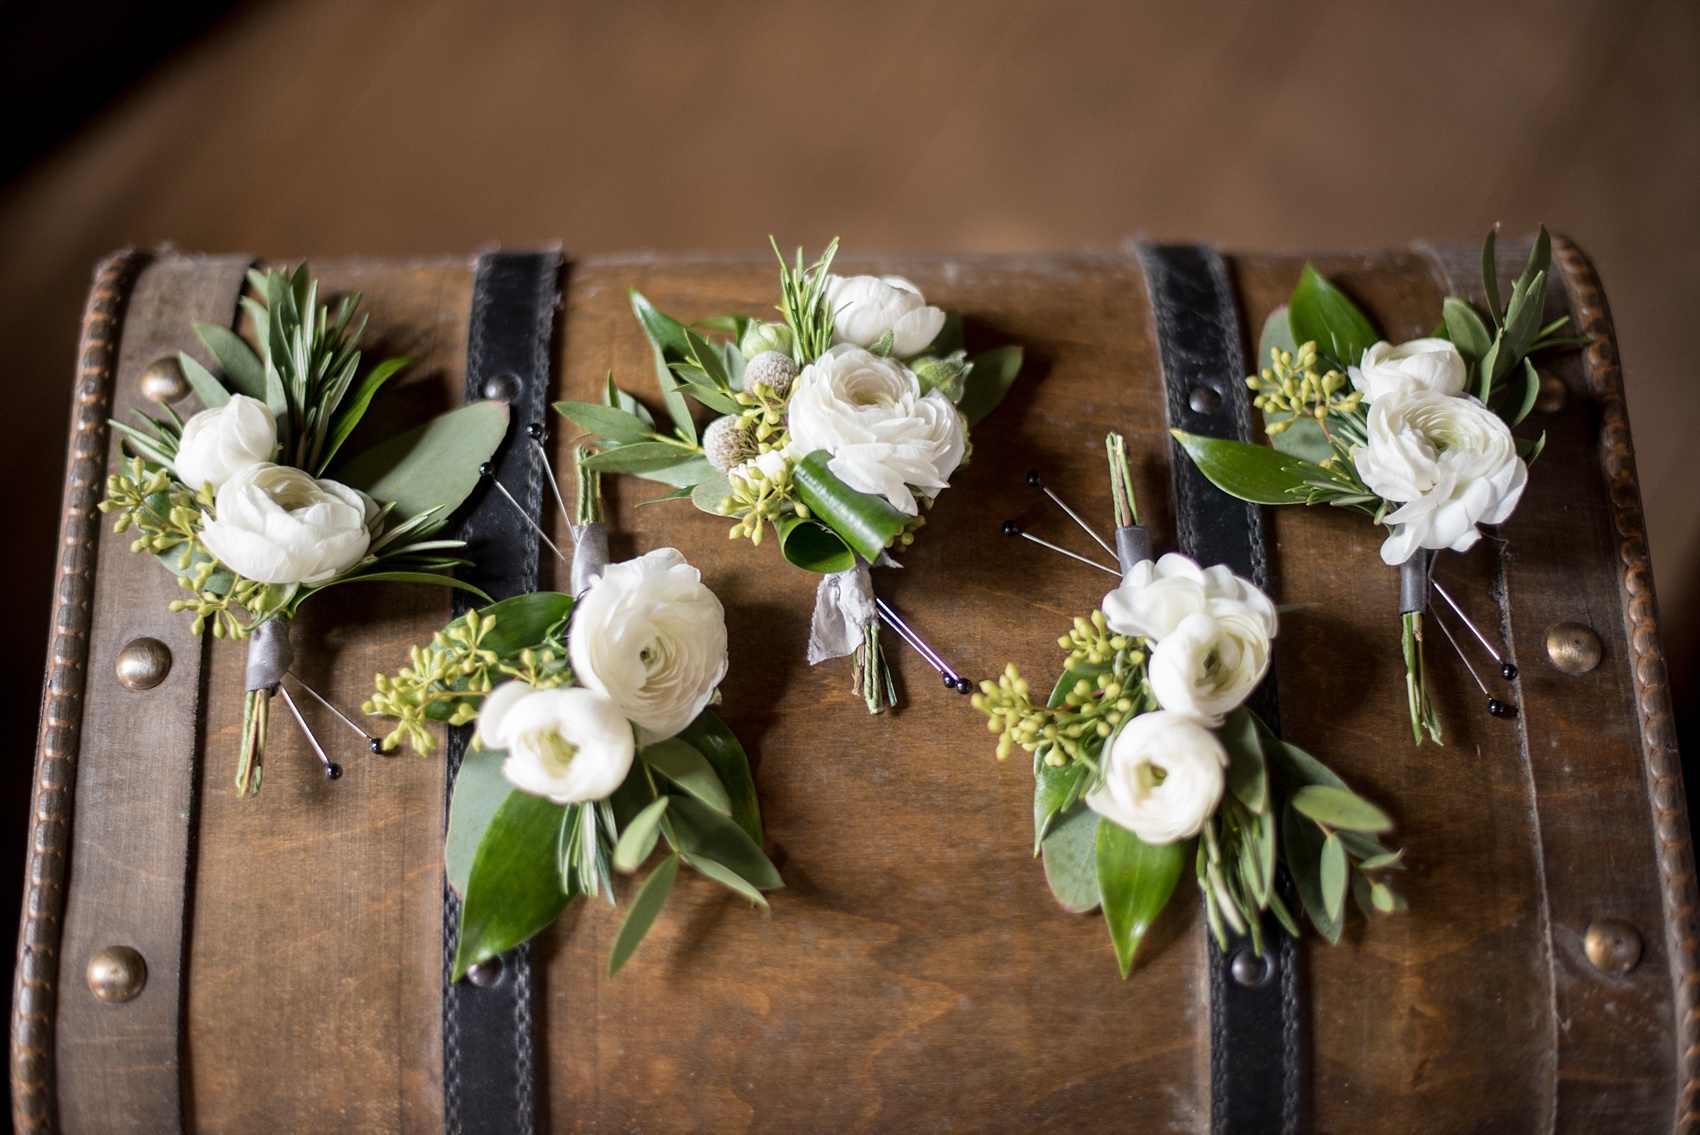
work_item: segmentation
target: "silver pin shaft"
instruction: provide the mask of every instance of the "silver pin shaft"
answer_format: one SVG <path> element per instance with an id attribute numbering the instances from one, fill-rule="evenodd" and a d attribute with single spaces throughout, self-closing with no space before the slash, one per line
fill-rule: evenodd
<path id="1" fill-rule="evenodd" d="M 1457 640 L 1439 616 L 1438 611 L 1431 606 L 1430 611 L 1434 616 L 1433 623 L 1438 626 L 1451 644 L 1482 693 L 1491 699 L 1492 695 L 1469 661 Z"/>
<path id="2" fill-rule="evenodd" d="M 1503 665 L 1504 660 L 1492 644 L 1450 595 L 1438 582 L 1431 579 L 1431 587 L 1440 596 L 1471 632 L 1497 664 Z"/>
<path id="3" fill-rule="evenodd" d="M 1049 487 L 1041 484 L 1040 489 L 1054 502 L 1109 554 L 1114 557 L 1116 552 L 1086 521 L 1069 506 Z"/>
<path id="4" fill-rule="evenodd" d="M 1110 574 L 1120 578 L 1121 572 L 1028 533 L 1023 530 L 1016 534 L 1027 540 Z"/>
<path id="5" fill-rule="evenodd" d="M 278 691 L 306 738 L 311 749 L 324 768 L 326 777 L 330 779 L 338 779 L 342 771 L 340 766 L 331 760 L 308 725 L 303 715 L 285 686 L 280 683 L 277 687 Z"/>
<path id="6" fill-rule="evenodd" d="M 549 486 L 561 512 L 563 519 L 570 529 L 572 525 L 572 517 L 565 504 L 563 496 L 560 490 L 555 472 L 549 459 L 546 447 L 540 439 L 533 438 L 532 443 L 536 448 L 539 454 L 546 472 Z"/>
<path id="7" fill-rule="evenodd" d="M 327 698 L 320 694 L 292 671 L 286 671 L 285 675 L 295 681 L 301 689 L 332 713 L 370 744 L 377 740 Z"/>
<path id="8" fill-rule="evenodd" d="M 880 616 L 940 674 L 955 680 L 960 676 L 934 651 L 882 600 L 876 598 L 875 603 Z"/>
<path id="9" fill-rule="evenodd" d="M 502 494 L 529 525 L 536 531 L 540 538 L 554 553 L 563 562 L 567 562 L 567 558 L 543 530 L 540 526 L 518 502 L 499 480 L 492 478 L 495 488 Z"/>

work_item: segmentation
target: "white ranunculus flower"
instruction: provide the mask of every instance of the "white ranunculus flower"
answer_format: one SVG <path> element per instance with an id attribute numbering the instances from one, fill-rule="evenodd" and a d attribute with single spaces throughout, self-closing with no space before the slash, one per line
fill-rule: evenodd
<path id="1" fill-rule="evenodd" d="M 889 330 L 894 336 L 890 354 L 899 358 L 908 358 L 918 354 L 929 346 L 943 327 L 946 316 L 941 309 L 927 305 L 920 291 L 908 280 L 899 276 L 865 276 L 843 277 L 828 275 L 825 300 L 834 318 L 835 341 L 871 349 Z"/>
<path id="2" fill-rule="evenodd" d="M 582 684 L 606 695 L 639 730 L 644 745 L 674 736 L 692 722 L 712 698 L 727 670 L 727 636 L 723 606 L 677 550 L 663 547 L 630 561 L 609 565 L 598 582 L 577 602 L 572 619 L 568 649 L 574 673 Z"/>
<path id="3" fill-rule="evenodd" d="M 1247 604 L 1227 599 L 1212 599 L 1204 612 L 1186 615 L 1152 650 L 1147 670 L 1152 691 L 1163 708 L 1214 727 L 1245 701 L 1267 672 L 1271 661 L 1271 621 Z"/>
<path id="4" fill-rule="evenodd" d="M 245 578 L 272 584 L 319 583 L 332 578 L 361 561 L 370 543 L 370 527 L 381 511 L 368 495 L 332 480 L 314 479 L 298 468 L 258 462 L 237 474 L 220 488 L 216 496 L 216 518 L 205 518 L 200 540 L 220 562 Z"/>
<path id="5" fill-rule="evenodd" d="M 1353 450 L 1353 460 L 1367 487 L 1382 497 L 1401 506 L 1384 517 L 1392 531 L 1380 550 L 1385 563 L 1398 566 L 1419 549 L 1467 550 L 1479 539 L 1478 524 L 1500 524 L 1511 516 L 1527 482 L 1527 466 L 1517 455 L 1513 436 L 1503 420 L 1474 399 L 1418 390 L 1372 402 L 1368 418 L 1368 443 Z"/>
<path id="6" fill-rule="evenodd" d="M 564 805 L 607 799 L 624 781 L 635 757 L 635 743 L 631 725 L 611 699 L 592 689 L 573 687 L 538 690 L 516 679 L 497 687 L 485 698 L 477 719 L 477 735 L 481 746 L 508 752 L 501 773 L 518 789 Z"/>
<path id="7" fill-rule="evenodd" d="M 1169 844 L 1196 836 L 1220 803 L 1225 785 L 1226 750 L 1214 734 L 1196 722 L 1178 714 L 1159 710 L 1134 717 L 1112 739 L 1103 757 L 1103 782 L 1083 798 L 1089 808 L 1153 845 Z"/>
<path id="8" fill-rule="evenodd" d="M 854 490 L 883 496 L 899 511 L 915 516 L 918 507 L 911 485 L 929 497 L 948 486 L 948 479 L 962 460 L 965 444 L 965 429 L 957 408 L 938 390 L 923 395 L 915 375 L 894 359 L 876 356 L 858 346 L 842 344 L 828 350 L 799 374 L 788 407 L 789 450 L 798 460 L 820 449 L 831 453 L 830 470 Z"/>
<path id="9" fill-rule="evenodd" d="M 1209 612 L 1212 601 L 1227 601 L 1242 604 L 1265 624 L 1267 637 L 1273 638 L 1278 630 L 1274 604 L 1255 584 L 1233 574 L 1227 567 L 1218 564 L 1206 569 L 1179 553 L 1169 553 L 1154 561 L 1147 560 L 1134 565 L 1118 588 L 1106 594 L 1101 605 L 1108 626 L 1114 633 L 1158 641 L 1169 635 L 1187 615 Z"/>
<path id="10" fill-rule="evenodd" d="M 203 410 L 191 417 L 184 425 L 174 466 L 178 479 L 193 490 L 198 490 L 207 482 L 216 490 L 237 474 L 253 465 L 272 460 L 278 445 L 275 418 L 264 403 L 251 397 L 237 394 L 225 406 Z"/>
<path id="11" fill-rule="evenodd" d="M 1463 357 L 1450 341 L 1437 338 L 1420 338 L 1396 345 L 1386 341 L 1378 341 L 1364 351 L 1360 365 L 1347 368 L 1354 388 L 1363 392 L 1365 401 L 1372 403 L 1390 395 L 1425 390 L 1451 396 L 1462 395 L 1468 372 Z"/>

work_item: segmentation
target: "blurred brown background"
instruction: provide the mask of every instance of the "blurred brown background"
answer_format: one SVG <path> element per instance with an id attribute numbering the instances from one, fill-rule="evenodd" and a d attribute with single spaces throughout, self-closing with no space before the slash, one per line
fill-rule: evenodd
<path id="1" fill-rule="evenodd" d="M 398 257 L 560 241 L 571 255 L 635 250 L 753 252 L 768 238 L 815 247 L 837 234 L 857 253 L 1041 251 L 1115 247 L 1131 235 L 1209 239 L 1232 249 L 1337 249 L 1401 246 L 1416 238 L 1477 240 L 1496 219 L 1517 235 L 1543 221 L 1574 236 L 1597 260 L 1617 318 L 1678 706 L 1687 714 L 1700 629 L 1700 516 L 1691 464 L 1700 428 L 1700 391 L 1687 350 L 1700 238 L 1700 8 L 1689 0 L 1583 0 L 1369 4 L 1359 0 L 1073 3 L 746 0 L 724 4 L 433 0 L 258 0 L 161 5 L 0 0 L 0 178 L 0 328 L 7 401 L 3 471 L 8 513 L 4 582 L 9 601 L 0 862 L 19 863 L 52 574 L 62 458 L 80 306 L 93 262 L 117 246 L 169 242 L 188 250 Z M 4 867 L 4 909 L 15 909 L 15 868 Z"/>

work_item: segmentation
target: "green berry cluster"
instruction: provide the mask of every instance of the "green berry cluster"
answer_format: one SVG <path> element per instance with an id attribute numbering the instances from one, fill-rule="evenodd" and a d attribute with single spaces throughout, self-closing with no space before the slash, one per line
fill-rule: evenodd
<path id="1" fill-rule="evenodd" d="M 1346 375 L 1332 368 L 1324 370 L 1318 360 L 1316 342 L 1306 342 L 1294 353 L 1271 347 L 1271 365 L 1245 381 L 1256 394 L 1252 403 L 1266 414 L 1285 414 L 1289 416 L 1267 422 L 1266 431 L 1271 437 L 1280 434 L 1296 419 L 1307 416 L 1323 423 L 1331 412 L 1349 416 L 1355 413 L 1363 397 L 1362 392 L 1352 389 Z"/>
<path id="2" fill-rule="evenodd" d="M 1011 663 L 995 682 L 985 681 L 970 702 L 988 717 L 988 731 L 998 734 L 997 757 L 1005 760 L 1017 747 L 1037 755 L 1049 766 L 1062 767 L 1075 760 L 1093 764 L 1106 741 L 1127 717 L 1155 707 L 1145 673 L 1146 657 L 1142 640 L 1108 633 L 1102 613 L 1096 610 L 1090 618 L 1077 618 L 1071 631 L 1059 639 L 1059 645 L 1070 651 L 1067 670 L 1076 680 L 1052 699 L 1058 704 L 1042 706 L 1032 703 L 1030 684 Z"/>
<path id="3" fill-rule="evenodd" d="M 363 713 L 396 717 L 398 726 L 382 740 L 385 750 L 394 750 L 404 737 L 418 754 L 428 754 L 436 743 L 426 721 L 439 719 L 453 725 L 467 724 L 476 717 L 478 703 L 501 681 L 514 677 L 539 690 L 570 684 L 573 680 L 564 644 L 552 640 L 504 657 L 484 646 L 484 641 L 496 625 L 496 617 L 472 611 L 433 635 L 428 647 L 410 647 L 409 664 L 392 677 L 376 675 L 376 694 L 362 705 Z"/>

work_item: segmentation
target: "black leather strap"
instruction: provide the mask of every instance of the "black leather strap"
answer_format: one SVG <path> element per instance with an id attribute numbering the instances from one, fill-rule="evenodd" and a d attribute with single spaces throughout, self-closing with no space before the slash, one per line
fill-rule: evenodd
<path id="1" fill-rule="evenodd" d="M 537 583 L 539 546 L 536 531 L 526 519 L 540 514 L 543 470 L 536 448 L 526 440 L 526 427 L 544 420 L 562 265 L 560 252 L 490 253 L 479 258 L 474 285 L 466 376 L 466 402 L 496 398 L 510 403 L 509 438 L 494 460 L 495 476 L 524 512 L 486 483 L 475 496 L 461 530 L 472 565 L 458 574 L 498 600 L 534 591 Z M 531 963 L 527 944 L 491 960 L 457 984 L 449 980 L 458 939 L 460 900 L 445 879 L 443 909 L 443 1064 L 444 1126 L 449 1135 L 532 1135 L 536 1128 Z M 470 726 L 451 729 L 445 763 L 448 800 L 471 734 Z M 457 618 L 475 603 L 461 591 L 454 592 Z"/>
<path id="2" fill-rule="evenodd" d="M 1224 952 L 1207 933 L 1211 1031 L 1211 1132 L 1216 1135 L 1298 1135 L 1301 1115 L 1301 1060 L 1299 986 L 1296 944 L 1271 916 L 1265 918 L 1266 957 L 1257 958 L 1248 939 L 1232 939 Z M 1252 441 L 1251 406 L 1244 382 L 1246 372 L 1234 293 L 1223 257 L 1209 246 L 1140 244 L 1137 249 L 1149 290 L 1164 379 L 1169 425 L 1192 433 L 1243 441 Z M 1267 589 L 1268 569 L 1261 509 L 1225 494 L 1208 481 L 1175 442 L 1170 456 L 1178 543 L 1183 551 L 1204 565 L 1220 563 Z M 1280 728 L 1273 673 L 1252 697 L 1251 706 L 1274 730 Z"/>

